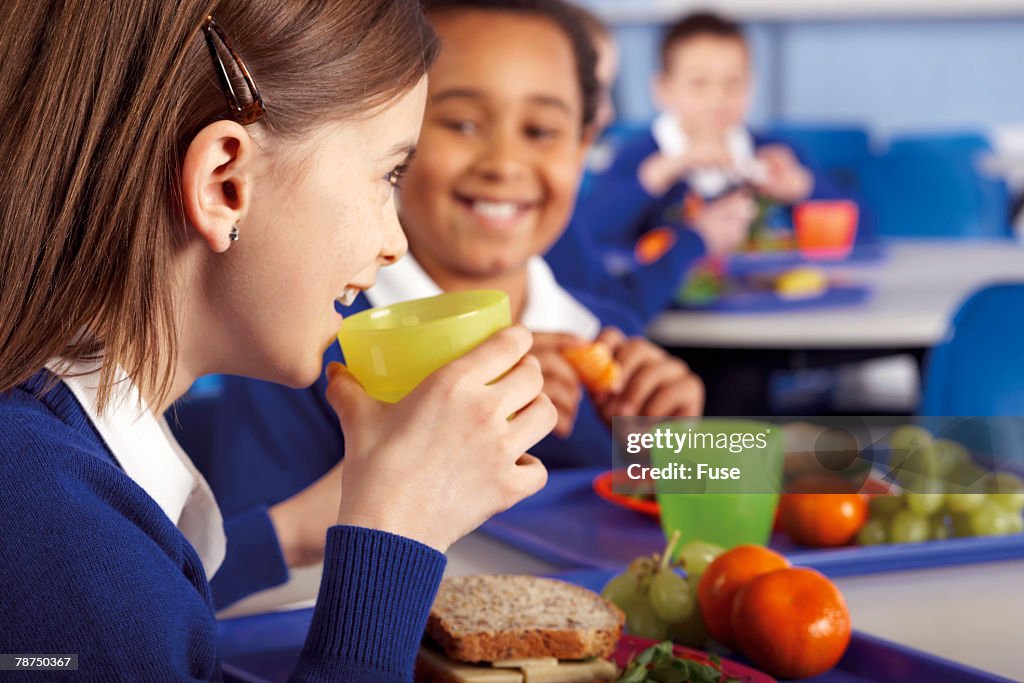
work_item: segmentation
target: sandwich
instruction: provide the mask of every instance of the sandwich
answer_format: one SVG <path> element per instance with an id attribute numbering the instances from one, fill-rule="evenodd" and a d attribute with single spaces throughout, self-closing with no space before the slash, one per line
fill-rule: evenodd
<path id="1" fill-rule="evenodd" d="M 607 659 L 614 652 L 623 627 L 624 615 L 616 606 L 589 590 L 561 581 L 530 576 L 506 575 L 472 575 L 446 578 L 442 583 L 428 619 L 425 642 L 416 660 L 416 683 L 592 683 L 613 681 L 618 674 L 615 665 Z"/>

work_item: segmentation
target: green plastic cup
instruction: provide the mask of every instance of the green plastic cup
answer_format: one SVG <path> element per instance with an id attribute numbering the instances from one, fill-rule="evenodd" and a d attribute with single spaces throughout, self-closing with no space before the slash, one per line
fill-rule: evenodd
<path id="1" fill-rule="evenodd" d="M 712 480 L 681 482 L 656 480 L 656 496 L 659 504 L 661 523 L 666 539 L 679 530 L 682 543 L 698 540 L 716 544 L 726 549 L 744 544 L 766 545 L 771 536 L 778 500 L 784 457 L 782 433 L 778 427 L 753 421 L 708 419 L 692 423 L 671 423 L 659 425 L 681 431 L 691 428 L 718 434 L 765 434 L 766 448 L 747 449 L 737 453 L 717 448 L 687 448 L 677 454 L 671 449 L 651 448 L 651 465 L 659 469 L 680 463 L 693 468 L 700 462 L 714 467 L 739 467 L 744 474 L 741 480 Z M 681 490 L 703 491 L 699 493 L 680 493 Z"/>
<path id="2" fill-rule="evenodd" d="M 344 319 L 338 335 L 346 365 L 368 393 L 379 400 L 393 403 L 399 401 L 431 373 L 467 352 L 501 329 L 511 325 L 509 297 L 505 292 L 496 290 L 476 290 L 449 293 L 368 310 Z"/>

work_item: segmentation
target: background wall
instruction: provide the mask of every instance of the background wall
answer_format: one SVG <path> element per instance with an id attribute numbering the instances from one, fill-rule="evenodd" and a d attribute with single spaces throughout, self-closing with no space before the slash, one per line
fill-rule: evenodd
<path id="1" fill-rule="evenodd" d="M 859 122 L 881 135 L 918 130 L 944 130 L 966 128 L 991 130 L 1024 125 L 1024 19 L 1003 5 L 995 8 L 1007 16 L 931 18 L 923 8 L 910 17 L 889 18 L 845 16 L 804 19 L 798 11 L 791 16 L 777 11 L 769 18 L 742 15 L 754 50 L 757 92 L 751 118 L 753 125 L 779 119 L 813 122 Z M 588 3 L 612 22 L 622 50 L 622 70 L 616 93 L 621 118 L 640 121 L 651 117 L 650 81 L 658 66 L 657 54 L 663 27 L 661 20 L 684 13 L 695 4 L 633 1 L 626 3 Z M 773 5 L 770 0 L 759 6 L 762 14 Z M 700 6 L 716 6 L 713 1 Z"/>

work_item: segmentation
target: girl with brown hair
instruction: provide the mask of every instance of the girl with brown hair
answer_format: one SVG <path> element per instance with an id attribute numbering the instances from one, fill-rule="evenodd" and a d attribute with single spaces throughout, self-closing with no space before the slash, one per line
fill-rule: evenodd
<path id="1" fill-rule="evenodd" d="M 214 372 L 249 376 L 298 387 L 317 380 L 323 352 L 341 321 L 333 305 L 372 285 L 378 268 L 400 258 L 406 249 L 391 194 L 417 138 L 436 39 L 414 0 L 75 0 L 10 0 L 0 7 L 0 458 L 0 525 L 6 537 L 0 547 L 0 653 L 77 653 L 76 681 L 221 679 L 208 578 L 224 557 L 224 526 L 207 487 L 158 416 L 200 375 Z M 346 435 L 346 461 L 338 523 L 327 531 L 323 583 L 307 643 L 293 679 L 305 681 L 397 681 L 410 679 L 416 649 L 450 543 L 544 484 L 545 468 L 525 452 L 556 423 L 527 331 L 513 326 L 435 374 L 394 406 L 371 400 L 344 368 L 332 367 L 327 395 Z"/>

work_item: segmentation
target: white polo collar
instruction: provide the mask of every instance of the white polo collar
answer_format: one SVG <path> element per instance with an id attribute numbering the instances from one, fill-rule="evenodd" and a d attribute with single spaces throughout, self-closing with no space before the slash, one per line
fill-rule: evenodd
<path id="1" fill-rule="evenodd" d="M 208 577 L 212 577 L 223 561 L 226 549 L 226 541 L 221 514 L 209 486 L 176 441 L 165 419 L 154 415 L 141 398 L 136 387 L 120 366 L 115 371 L 115 389 L 104 413 L 100 415 L 97 410 L 100 362 L 79 362 L 66 365 L 55 359 L 46 366 L 58 375 L 75 397 L 124 472 L 151 497 L 194 547 L 202 562 Z"/>
<path id="2" fill-rule="evenodd" d="M 588 309 L 558 284 L 548 264 L 539 256 L 532 256 L 527 263 L 527 298 L 520 322 L 533 332 L 561 332 L 573 334 L 586 339 L 595 339 L 601 328 L 600 320 Z M 443 293 L 441 289 L 422 268 L 410 253 L 396 263 L 383 269 L 379 272 L 375 286 L 365 292 L 372 307 L 385 306 L 407 300 L 432 296 Z"/>
<path id="3" fill-rule="evenodd" d="M 699 169 L 690 173 L 686 181 L 699 194 L 705 197 L 712 197 L 720 194 L 732 184 L 745 179 L 757 180 L 763 172 L 761 165 L 756 159 L 754 141 L 749 131 L 741 126 L 726 132 L 726 146 L 737 170 L 732 173 L 716 169 Z M 690 144 L 689 138 L 674 116 L 664 111 L 652 123 L 651 131 L 661 153 L 667 156 L 680 156 L 685 154 Z"/>

